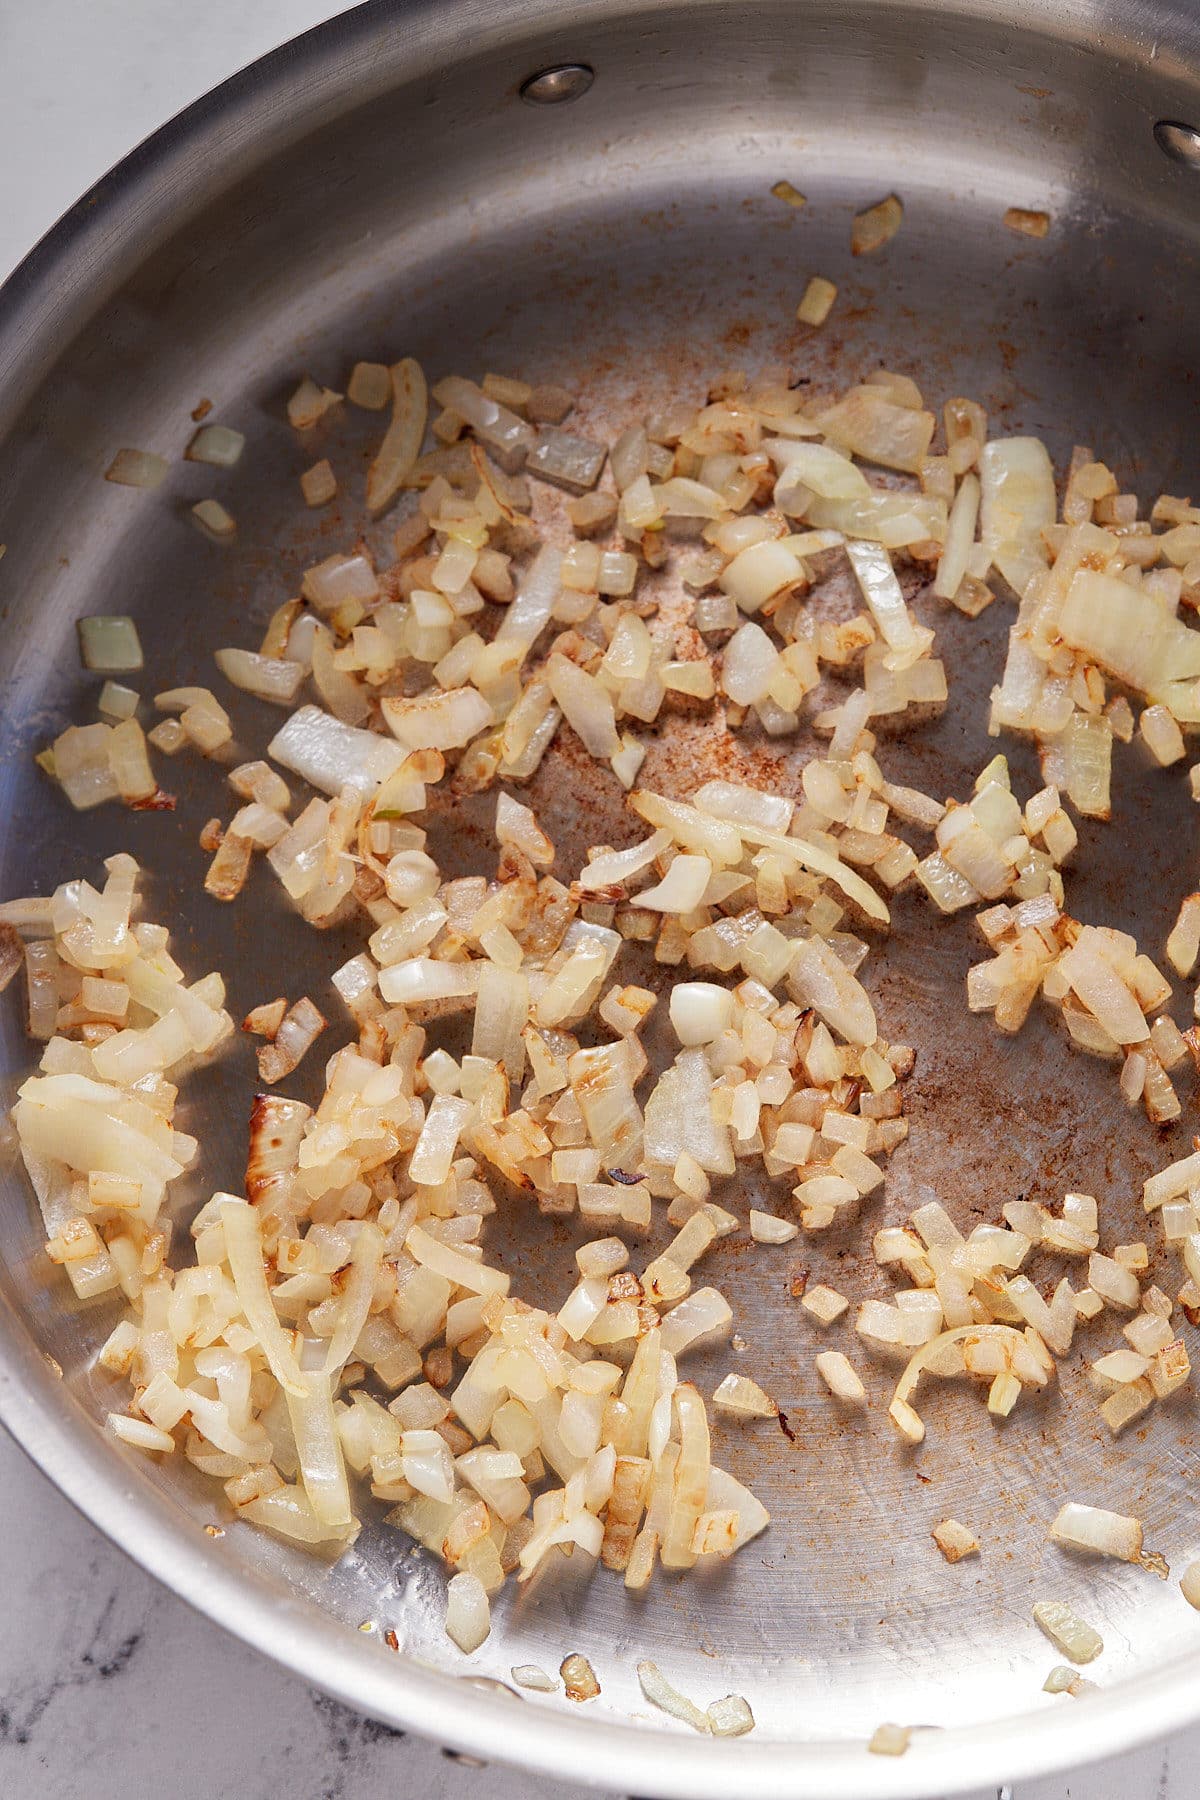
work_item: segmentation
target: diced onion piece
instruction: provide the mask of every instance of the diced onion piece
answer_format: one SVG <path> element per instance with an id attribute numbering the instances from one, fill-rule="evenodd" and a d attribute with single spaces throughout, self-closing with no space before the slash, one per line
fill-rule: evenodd
<path id="1" fill-rule="evenodd" d="M 143 669 L 144 658 L 136 626 L 131 617 L 94 615 L 80 618 L 77 622 L 81 659 L 85 668 L 94 672 L 110 674 L 134 672 Z"/>
<path id="2" fill-rule="evenodd" d="M 1100 1655 L 1104 1647 L 1103 1641 L 1098 1632 L 1076 1615 L 1066 1602 L 1042 1601 L 1033 1606 L 1033 1619 L 1055 1646 L 1076 1665 L 1086 1665 Z"/>
<path id="3" fill-rule="evenodd" d="M 263 1257 L 259 1218 L 254 1208 L 230 1195 L 220 1198 L 220 1219 L 224 1234 L 227 1254 L 243 1312 L 278 1382 L 291 1395 L 302 1396 L 307 1393 L 306 1380 L 301 1374 L 287 1335 L 280 1324 L 269 1291 Z"/>
<path id="4" fill-rule="evenodd" d="M 835 952 L 819 936 L 801 941 L 794 953 L 787 974 L 788 991 L 802 1004 L 812 1008 L 849 1043 L 867 1046 L 874 1044 L 878 1036 L 877 1022 L 869 996 Z"/>
<path id="5" fill-rule="evenodd" d="M 823 325 L 833 307 L 838 291 L 835 284 L 820 275 L 809 279 L 796 313 L 798 322 L 815 327 Z"/>
<path id="6" fill-rule="evenodd" d="M 777 674 L 780 662 L 779 652 L 766 632 L 754 622 L 746 622 L 734 635 L 726 646 L 722 661 L 721 684 L 724 692 L 739 705 L 753 705 L 765 699 Z"/>
<path id="7" fill-rule="evenodd" d="M 708 1727 L 714 1737 L 731 1737 L 744 1735 L 755 1727 L 755 1721 L 751 1708 L 743 1696 L 732 1694 L 711 1703 L 707 1709 Z"/>
<path id="8" fill-rule="evenodd" d="M 688 913 L 698 907 L 707 889 L 713 873 L 712 864 L 704 857 L 682 853 L 675 857 L 662 881 L 654 887 L 643 891 L 637 897 L 637 906 L 666 913 Z"/>
<path id="9" fill-rule="evenodd" d="M 359 1527 L 354 1521 L 342 1525 L 332 1524 L 318 1517 L 303 1489 L 296 1486 L 286 1484 L 239 1507 L 240 1516 L 283 1537 L 311 1545 L 344 1544 L 352 1542 Z"/>
<path id="10" fill-rule="evenodd" d="M 1161 767 L 1167 767 L 1181 760 L 1187 751 L 1178 723 L 1165 705 L 1155 704 L 1145 708 L 1141 713 L 1138 724 L 1139 733 L 1156 764 Z"/>
<path id="11" fill-rule="evenodd" d="M 749 1218 L 751 1237 L 755 1242 L 777 1245 L 790 1242 L 798 1235 L 799 1228 L 794 1221 L 787 1220 L 751 1208 Z"/>
<path id="12" fill-rule="evenodd" d="M 698 1732 L 707 1733 L 711 1730 L 709 1717 L 669 1683 L 654 1663 L 644 1659 L 637 1664 L 637 1674 L 642 1693 L 649 1702 L 660 1710 L 688 1725 Z"/>
<path id="13" fill-rule="evenodd" d="M 1150 1037 L 1150 1028 L 1133 993 L 1104 954 L 1100 935 L 1092 928 L 1084 927 L 1075 943 L 1058 958 L 1057 971 L 1114 1041 L 1123 1045 L 1140 1044 Z"/>
<path id="14" fill-rule="evenodd" d="M 107 1424 L 110 1431 L 122 1441 L 147 1452 L 172 1452 L 175 1448 L 175 1442 L 170 1433 L 147 1421 L 111 1411 L 107 1416 Z"/>
<path id="15" fill-rule="evenodd" d="M 563 1659 L 559 1672 L 564 1684 L 564 1690 L 568 1698 L 578 1702 L 582 1702 L 597 1697 L 601 1689 L 592 1666 L 586 1657 L 578 1653 L 572 1653 Z"/>
<path id="16" fill-rule="evenodd" d="M 894 403 L 882 389 L 868 384 L 851 390 L 819 416 L 818 422 L 825 435 L 841 447 L 868 461 L 914 474 L 918 473 L 927 454 L 936 423 L 933 413 Z"/>
<path id="17" fill-rule="evenodd" d="M 825 1284 L 817 1284 L 806 1288 L 801 1300 L 801 1306 L 823 1326 L 833 1323 L 848 1310 L 849 1303 L 845 1297 Z"/>
<path id="18" fill-rule="evenodd" d="M 1059 618 L 1060 635 L 1070 647 L 1081 652 L 1126 685 L 1154 699 L 1166 698 L 1177 718 L 1188 722 L 1193 709 L 1183 705 L 1179 687 L 1200 677 L 1200 635 L 1170 613 L 1149 593 L 1132 587 L 1116 576 L 1084 567 L 1071 580 Z"/>
<path id="19" fill-rule="evenodd" d="M 347 396 L 353 404 L 368 410 L 379 411 L 387 408 L 392 392 L 391 374 L 387 365 L 362 361 L 354 365 L 347 386 Z"/>
<path id="20" fill-rule="evenodd" d="M 326 1021 L 310 999 L 304 996 L 288 1009 L 272 1041 L 259 1048 L 257 1057 L 260 1079 L 272 1085 L 293 1072 L 326 1025 Z"/>
<path id="21" fill-rule="evenodd" d="M 386 724 L 395 737 L 410 750 L 461 748 L 494 722 L 494 714 L 487 700 L 473 687 L 458 687 L 408 699 L 385 697 L 380 703 Z"/>
<path id="22" fill-rule="evenodd" d="M 669 1005 L 671 1024 L 681 1044 L 686 1048 L 713 1042 L 732 1023 L 734 1000 L 729 991 L 709 982 L 682 982 L 672 987 Z"/>
<path id="23" fill-rule="evenodd" d="M 1193 893 L 1186 896 L 1180 905 L 1179 911 L 1166 943 L 1166 956 L 1172 967 L 1183 977 L 1191 974 L 1200 955 L 1200 894 Z"/>
<path id="24" fill-rule="evenodd" d="M 317 423 L 331 408 L 339 403 L 342 396 L 330 389 L 319 387 L 309 376 L 305 376 L 287 402 L 287 413 L 290 424 L 297 429 L 308 429 Z"/>
<path id="25" fill-rule="evenodd" d="M 1053 468 L 1043 443 L 1036 438 L 1000 438 L 987 443 L 980 456 L 981 503 L 980 522 L 982 541 L 990 558 L 1018 597 L 1023 595 L 1032 576 L 1046 569 L 1048 561 L 1041 533 L 1055 522 L 1057 507 Z"/>
<path id="26" fill-rule="evenodd" d="M 1185 1570 L 1180 1580 L 1180 1586 L 1183 1596 L 1191 1606 L 1200 1610 L 1200 1562 L 1192 1562 Z"/>
<path id="27" fill-rule="evenodd" d="M 922 645 L 922 640 L 907 607 L 888 552 L 882 545 L 859 539 L 847 539 L 846 549 L 860 589 L 882 637 L 892 650 L 904 652 L 914 651 Z"/>
<path id="28" fill-rule="evenodd" d="M 730 1373 L 722 1379 L 713 1395 L 713 1401 L 719 1410 L 736 1417 L 751 1418 L 775 1418 L 778 1412 L 777 1408 L 758 1384 L 748 1378 Z"/>
<path id="29" fill-rule="evenodd" d="M 955 1564 L 966 1557 L 979 1553 L 980 1544 L 969 1529 L 953 1518 L 947 1518 L 935 1525 L 931 1534 L 947 1563 Z"/>
<path id="30" fill-rule="evenodd" d="M 191 514 L 200 528 L 210 536 L 219 539 L 231 538 L 236 532 L 236 520 L 224 505 L 212 498 L 206 498 L 192 505 Z"/>
<path id="31" fill-rule="evenodd" d="M 980 506 L 981 488 L 978 476 L 968 472 L 961 481 L 948 520 L 946 538 L 933 587 L 935 595 L 953 602 L 968 572 Z"/>
<path id="32" fill-rule="evenodd" d="M 389 370 L 393 404 L 393 416 L 379 450 L 368 471 L 366 503 L 371 513 L 379 513 L 390 503 L 408 477 L 419 455 L 425 432 L 428 402 L 426 380 L 419 364 L 413 358 L 405 358 Z"/>
<path id="33" fill-rule="evenodd" d="M 222 467 L 232 467 L 239 461 L 244 447 L 245 439 L 244 434 L 230 428 L 218 425 L 203 425 L 194 434 L 185 451 L 185 458 L 190 461 Z"/>
<path id="34" fill-rule="evenodd" d="M 510 1676 L 515 1685 L 537 1692 L 557 1692 L 558 1681 L 537 1665 L 531 1664 L 513 1665 L 510 1671 Z"/>
<path id="35" fill-rule="evenodd" d="M 490 1634 L 490 1607 L 487 1593 L 477 1575 L 464 1571 L 453 1576 L 448 1583 L 445 1625 L 446 1634 L 461 1652 L 468 1655 L 479 1649 Z"/>
<path id="36" fill-rule="evenodd" d="M 350 786 L 365 799 L 371 798 L 384 780 L 398 770 L 406 755 L 402 746 L 373 732 L 346 725 L 315 706 L 304 706 L 290 716 L 267 748 L 270 756 L 326 794 L 337 795 Z"/>
<path id="37" fill-rule="evenodd" d="M 158 487 L 166 477 L 169 467 L 166 459 L 156 454 L 136 449 L 124 448 L 119 450 L 105 472 L 105 479 L 115 484 L 144 489 L 153 489 Z"/>
<path id="38" fill-rule="evenodd" d="M 336 496 L 338 489 L 337 478 L 328 459 L 322 459 L 301 473 L 299 480 L 303 497 L 307 506 L 317 508 L 325 505 Z"/>
<path id="39" fill-rule="evenodd" d="M 804 567 L 799 557 L 779 540 L 764 539 L 749 545 L 732 558 L 720 576 L 720 585 L 744 613 L 757 613 L 770 600 L 804 580 Z"/>
<path id="40" fill-rule="evenodd" d="M 1075 1503 L 1066 1503 L 1060 1510 L 1050 1528 L 1050 1539 L 1056 1543 L 1129 1562 L 1137 1562 L 1141 1557 L 1143 1545 L 1143 1528 L 1139 1520 L 1102 1509 Z"/>
<path id="41" fill-rule="evenodd" d="M 879 1755 L 898 1756 L 903 1754 L 908 1750 L 912 1733 L 911 1728 L 889 1723 L 882 1723 L 875 1730 L 867 1746 L 869 1752 Z"/>
<path id="42" fill-rule="evenodd" d="M 214 658 L 222 674 L 235 686 L 260 698 L 282 706 L 293 706 L 307 672 L 302 664 L 282 658 L 267 657 L 239 648 L 216 650 Z"/>
<path id="43" fill-rule="evenodd" d="M 1036 239 L 1043 239 L 1047 236 L 1050 225 L 1050 215 L 1044 211 L 1012 207 L 1008 207 L 1003 216 L 1003 223 L 1009 229 L 1019 234 Z"/>
<path id="44" fill-rule="evenodd" d="M 612 698 L 599 681 L 563 656 L 556 654 L 550 658 L 547 668 L 547 678 L 555 700 L 567 720 L 593 756 L 607 761 L 621 748 L 616 726 Z"/>
<path id="45" fill-rule="evenodd" d="M 903 218 L 903 205 L 894 193 L 860 213 L 855 214 L 852 223 L 851 248 L 854 255 L 867 254 L 883 246 L 898 232 Z"/>

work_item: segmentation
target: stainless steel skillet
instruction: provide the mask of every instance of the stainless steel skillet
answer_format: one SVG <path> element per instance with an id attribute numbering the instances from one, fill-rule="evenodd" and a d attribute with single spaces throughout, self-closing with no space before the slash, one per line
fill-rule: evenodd
<path id="1" fill-rule="evenodd" d="M 1188 9 L 1026 5 L 1014 20 L 988 6 L 773 4 L 365 7 L 282 51 L 181 116 L 82 201 L 0 294 L 0 719 L 0 889 L 39 890 L 124 843 L 152 869 L 151 910 L 185 917 L 184 954 L 230 971 L 235 1004 L 320 981 L 325 950 L 276 911 L 264 883 L 229 913 L 202 904 L 197 829 L 219 804 L 204 770 L 182 770 L 175 817 L 71 816 L 37 779 L 29 751 L 87 704 L 72 641 L 80 611 L 133 611 L 161 684 L 195 677 L 213 643 L 246 638 L 327 540 L 325 525 L 296 526 L 297 450 L 282 402 L 303 367 L 336 385 L 354 357 L 417 354 L 433 372 L 490 367 L 563 382 L 583 394 L 598 432 L 721 369 L 788 362 L 814 382 L 853 378 L 878 362 L 913 373 L 930 395 L 975 394 L 1006 428 L 1038 430 L 1060 457 L 1089 442 L 1140 492 L 1194 492 L 1199 479 L 1195 391 L 1199 181 L 1186 124 L 1200 124 L 1200 28 Z M 1136 1512 L 1174 1566 L 1200 1553 L 1192 1399 L 1160 1412 L 1145 1435 L 1111 1446 L 1074 1380 L 996 1433 L 970 1397 L 940 1392 L 916 1467 L 879 1428 L 830 1433 L 782 1264 L 728 1249 L 718 1278 L 739 1309 L 745 1365 L 786 1406 L 799 1441 L 748 1438 L 739 1458 L 778 1520 L 756 1554 L 716 1584 L 658 1584 L 646 1605 L 603 1582 L 561 1583 L 509 1608 L 472 1670 L 503 1683 L 511 1663 L 588 1653 L 605 1691 L 586 1711 L 470 1684 L 440 1632 L 439 1574 L 378 1523 L 333 1569 L 237 1529 L 211 1540 L 206 1492 L 122 1458 L 98 1431 L 107 1395 L 90 1362 L 108 1315 L 70 1308 L 44 1268 L 33 1216 L 7 1150 L 1 1232 L 0 1413 L 32 1455 L 131 1554 L 228 1627 L 349 1702 L 460 1747 L 637 1793 L 886 1796 L 961 1791 L 1102 1756 L 1195 1718 L 1200 1626 L 1173 1589 L 1143 1574 L 1076 1569 L 1043 1550 L 1044 1523 L 1067 1495 Z M 896 1158 L 882 1217 L 900 1217 L 928 1187 L 966 1219 L 1021 1193 L 1055 1200 L 1068 1184 L 1099 1193 L 1120 1236 L 1136 1236 L 1140 1176 L 1169 1149 L 1115 1107 L 1111 1076 L 1035 1029 L 1005 1056 L 961 1004 L 968 933 L 937 930 L 914 904 L 896 935 L 879 995 L 893 1031 L 920 1046 L 911 1147 Z M 1178 782 L 1145 774 L 1121 764 L 1113 824 L 1087 832 L 1079 901 L 1156 945 L 1196 867 Z M 891 750 L 897 777 L 956 792 L 985 757 L 980 701 L 995 677 L 1007 618 L 999 605 L 976 626 L 938 621 L 955 688 L 946 720 Z M 185 463 L 150 501 L 100 481 L 119 444 L 180 452 L 202 396 L 250 440 L 236 479 L 239 546 L 227 553 L 199 539 L 184 515 L 213 479 Z M 1071 1705 L 1039 1693 L 1051 1656 L 1028 1620 L 1031 1601 L 1051 1591 L 1075 1599 L 1105 1634 L 1104 1699 Z M 746 1692 L 761 1724 L 739 1745 L 712 1745 L 646 1717 L 632 1669 L 644 1654 L 697 1697 Z M 250 1069 L 232 1061 L 210 1072 L 194 1106 L 208 1185 L 239 1182 Z M 556 839 L 592 842 L 621 828 L 616 795 L 581 783 L 565 757 L 546 766 L 534 798 Z M 849 213 L 894 188 L 906 202 L 903 233 L 876 259 L 849 259 Z M 927 1531 L 943 1513 L 968 1514 L 990 1550 L 970 1573 L 937 1560 Z M 802 346 L 790 321 L 809 273 L 838 280 L 844 304 L 819 340 Z M 714 752 L 701 735 L 661 739 L 648 774 L 683 783 Z M 510 1251 L 522 1279 L 541 1280 L 569 1245 L 515 1222 Z M 902 1761 L 866 1757 L 862 1742 L 882 1717 L 935 1726 Z M 1050 238 L 1027 244 L 1001 227 L 1009 204 L 1050 210 Z M 333 426 L 327 449 L 347 467 L 371 440 L 366 419 Z M 18 1080 L 29 1052 L 5 1009 L 4 1080 Z M 853 1242 L 805 1255 L 856 1284 Z M 398 1633 L 400 1657 L 351 1629 L 369 1619 Z M 768 192 L 783 177 L 810 197 L 798 216 Z M 235 721 L 248 744 L 266 734 L 249 702 Z M 532 75 L 580 64 L 595 77 L 562 74 L 519 96 Z M 329 546 L 358 528 L 347 509 Z"/>

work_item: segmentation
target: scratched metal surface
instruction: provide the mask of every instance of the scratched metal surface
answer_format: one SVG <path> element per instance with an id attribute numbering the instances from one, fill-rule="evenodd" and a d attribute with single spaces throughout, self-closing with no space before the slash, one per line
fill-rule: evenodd
<path id="1" fill-rule="evenodd" d="M 73 814 L 33 771 L 30 752 L 68 721 L 89 717 L 94 684 L 76 668 L 73 621 L 80 612 L 132 612 L 147 650 L 146 690 L 211 677 L 210 647 L 250 642 L 306 564 L 364 529 L 356 504 L 379 418 L 342 407 L 301 446 L 282 409 L 300 371 L 341 386 L 353 359 L 418 355 L 431 373 L 501 371 L 563 383 L 581 395 L 578 420 L 600 437 L 680 392 L 699 399 L 713 372 L 783 365 L 815 386 L 852 381 L 880 363 L 916 376 L 932 403 L 962 392 L 982 400 L 999 430 L 1041 432 L 1059 461 L 1085 441 L 1144 495 L 1196 485 L 1196 244 L 1185 183 L 1148 138 L 1185 78 L 1097 35 L 1089 52 L 959 19 L 954 58 L 937 57 L 933 15 L 815 12 L 803 43 L 781 10 L 740 22 L 714 7 L 641 19 L 636 49 L 599 7 L 569 45 L 599 70 L 591 95 L 559 113 L 520 108 L 512 90 L 560 41 L 527 19 L 526 39 L 414 78 L 408 89 L 364 26 L 354 47 L 361 105 L 309 98 L 275 132 L 301 140 L 240 180 L 209 168 L 210 202 L 114 266 L 111 295 L 74 315 L 25 412 L 9 409 L 0 504 L 3 627 L 0 888 L 43 892 L 120 846 L 145 864 L 145 914 L 173 921 L 187 966 L 227 972 L 234 1012 L 280 991 L 326 999 L 325 976 L 347 954 L 347 934 L 314 935 L 288 915 L 264 869 L 232 909 L 205 899 L 199 827 L 230 808 L 218 771 L 183 757 L 165 768 L 174 815 Z M 1117 1340 L 1113 1323 L 1081 1335 L 1055 1386 L 994 1427 L 977 1391 L 929 1387 L 926 1444 L 906 1452 L 883 1416 L 894 1366 L 872 1365 L 867 1419 L 839 1421 L 811 1368 L 819 1334 L 788 1292 L 800 1265 L 857 1298 L 887 1290 L 869 1255 L 870 1233 L 936 1195 L 966 1227 L 1019 1194 L 1056 1204 L 1068 1186 L 1100 1195 L 1106 1245 L 1143 1235 L 1137 1197 L 1143 1175 L 1186 1142 L 1197 1114 L 1189 1079 L 1180 1129 L 1162 1134 L 1120 1108 L 1112 1069 L 1077 1055 L 1042 1017 L 1005 1044 L 964 1010 L 964 970 L 980 953 L 966 919 L 946 924 L 907 894 L 866 969 L 886 1037 L 915 1044 L 910 1140 L 891 1160 L 886 1191 L 843 1231 L 772 1250 L 735 1237 L 712 1253 L 706 1272 L 731 1298 L 743 1347 L 697 1359 L 688 1370 L 708 1389 L 730 1363 L 759 1379 L 788 1413 L 796 1442 L 769 1427 L 715 1428 L 716 1457 L 746 1477 L 773 1513 L 772 1529 L 728 1569 L 696 1579 L 657 1578 L 646 1599 L 572 1570 L 497 1605 L 495 1630 L 471 1671 L 505 1680 L 511 1664 L 585 1651 L 601 1673 L 600 1716 L 644 1712 L 632 1666 L 647 1653 L 696 1696 L 745 1692 L 768 1740 L 848 1740 L 886 1717 L 947 1727 L 984 1726 L 1068 1704 L 1039 1694 L 1054 1653 L 1029 1620 L 1035 1597 L 1070 1598 L 1107 1640 L 1097 1678 L 1109 1688 L 1194 1653 L 1200 1628 L 1175 1589 L 1137 1570 L 1076 1565 L 1044 1547 L 1045 1524 L 1067 1496 L 1134 1512 L 1176 1568 L 1199 1553 L 1194 1396 L 1187 1390 L 1114 1445 L 1079 1379 L 1085 1346 Z M 1084 824 L 1068 901 L 1080 915 L 1130 928 L 1153 956 L 1196 869 L 1185 780 L 1117 747 L 1112 824 Z M 359 1544 L 332 1569 L 236 1527 L 206 1552 L 357 1624 L 393 1628 L 406 1655 L 461 1672 L 440 1630 L 442 1576 L 367 1504 Z M 974 623 L 949 615 L 909 585 L 952 674 L 945 717 L 881 746 L 888 774 L 959 795 L 994 748 L 981 724 L 1012 610 L 1002 601 Z M 113 1317 L 108 1307 L 72 1308 L 47 1272 L 9 1148 L 0 1248 L 11 1315 L 60 1363 L 82 1435 L 111 1398 L 90 1362 Z M 793 792 L 811 741 L 728 740 L 684 709 L 652 731 L 643 781 L 682 795 L 717 768 Z M 635 837 L 615 782 L 560 743 L 544 761 L 532 797 L 568 868 L 588 843 Z M 246 1046 L 191 1081 L 185 1123 L 204 1143 L 203 1168 L 177 1202 L 179 1219 L 215 1185 L 240 1186 L 253 1064 Z M 179 454 L 202 396 L 249 441 L 233 474 L 177 462 L 161 491 L 142 496 L 99 481 L 111 452 L 126 442 Z M 562 1292 L 575 1233 L 512 1204 L 489 1229 L 522 1294 Z M 903 232 L 881 255 L 855 263 L 848 255 L 849 213 L 894 186 L 906 201 Z M 842 289 L 830 326 L 805 340 L 791 322 L 805 279 L 819 270 Z M 180 1469 L 130 1469 L 197 1521 L 218 1516 L 212 1495 Z M 438 828 L 474 866 L 484 866 L 489 802 L 460 804 Z M 981 1559 L 949 1569 L 929 1541 L 930 1525 L 949 1513 L 968 1521 L 985 1545 Z M 320 454 L 334 461 L 345 498 L 316 516 L 298 507 L 297 474 Z M 213 546 L 188 526 L 186 508 L 209 491 L 229 502 L 240 527 L 233 547 Z M 1015 239 L 999 222 L 1009 203 L 1050 207 L 1056 222 L 1045 244 Z M 238 745 L 259 754 L 276 716 L 234 694 Z M 3 1072 L 10 1089 L 29 1062 L 11 1003 L 3 1011 Z M 670 567 L 657 581 L 664 618 L 687 613 Z M 810 196 L 799 215 L 768 194 L 784 175 Z M 741 1178 L 716 1196 L 744 1217 L 757 1190 Z M 845 1323 L 821 1339 L 870 1362 Z M 1008 743 L 1019 782 L 1032 779 L 1029 755 Z"/>

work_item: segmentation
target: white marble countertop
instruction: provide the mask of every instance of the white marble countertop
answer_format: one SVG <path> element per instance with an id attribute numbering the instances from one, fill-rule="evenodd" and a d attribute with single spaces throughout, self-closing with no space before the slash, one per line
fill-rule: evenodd
<path id="1" fill-rule="evenodd" d="M 0 1482 L 5 1524 L 0 1553 L 0 1794 L 18 1800 L 118 1800 L 169 1792 L 173 1800 L 275 1800 L 373 1800 L 398 1793 L 436 1800 L 486 1793 L 494 1800 L 581 1800 L 585 1791 L 465 1766 L 423 1743 L 362 1719 L 262 1660 L 163 1590 L 78 1516 L 0 1431 Z M 317 0 L 206 0 L 39 0 L 0 11 L 0 279 L 84 188 L 159 123 L 238 67 L 339 9 Z M 1013 1800 L 1196 1800 L 1200 1731 L 1070 1778 L 1022 1785 Z"/>

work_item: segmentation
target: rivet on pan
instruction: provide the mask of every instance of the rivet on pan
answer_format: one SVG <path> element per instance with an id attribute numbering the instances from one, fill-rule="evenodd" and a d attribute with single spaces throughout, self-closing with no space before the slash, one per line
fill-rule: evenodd
<path id="1" fill-rule="evenodd" d="M 529 104 L 543 106 L 562 104 L 579 99 L 589 90 L 595 78 L 593 69 L 585 64 L 577 63 L 552 66 L 537 72 L 526 79 L 519 88 L 520 97 Z"/>
<path id="2" fill-rule="evenodd" d="M 1171 159 L 1191 168 L 1200 170 L 1200 130 L 1180 122 L 1161 120 L 1154 126 L 1154 135 L 1159 148 Z"/>

